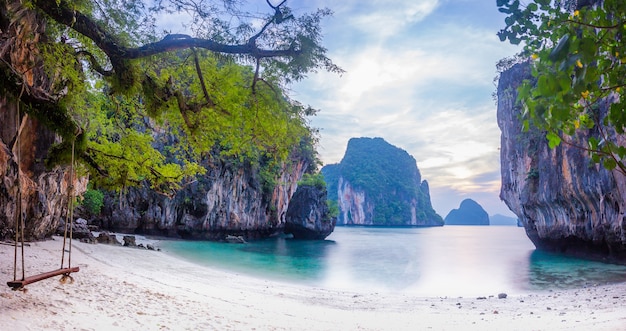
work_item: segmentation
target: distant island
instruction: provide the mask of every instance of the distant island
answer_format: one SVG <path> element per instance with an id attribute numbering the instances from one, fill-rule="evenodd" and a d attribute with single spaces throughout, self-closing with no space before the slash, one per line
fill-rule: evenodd
<path id="1" fill-rule="evenodd" d="M 443 222 L 441 216 L 436 213 L 431 204 L 428 183 L 422 180 L 415 159 L 405 151 L 390 144 L 381 138 L 353 138 L 349 140 L 345 155 L 339 164 L 326 165 L 321 170 L 327 184 L 328 196 L 332 203 L 337 203 L 339 211 L 337 225 L 412 226 L 442 226 Z"/>
<path id="2" fill-rule="evenodd" d="M 490 221 L 488 213 L 478 203 L 471 199 L 466 199 L 461 202 L 460 208 L 451 210 L 448 215 L 444 218 L 445 225 L 490 225 Z"/>

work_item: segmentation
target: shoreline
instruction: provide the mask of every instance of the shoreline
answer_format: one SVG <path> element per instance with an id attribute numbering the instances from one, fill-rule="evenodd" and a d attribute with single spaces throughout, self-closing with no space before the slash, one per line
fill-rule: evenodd
<path id="1" fill-rule="evenodd" d="M 10 330 L 315 330 L 409 330 L 422 329 L 445 330 L 564 330 L 568 329 L 603 330 L 626 330 L 626 282 L 620 284 L 510 296 L 504 299 L 497 298 L 417 296 L 411 294 L 337 290 L 266 280 L 199 265 L 179 258 L 168 252 L 98 244 L 85 244 L 74 240 L 71 265 L 80 267 L 80 271 L 72 275 L 75 283 L 61 285 L 56 277 L 28 285 L 26 292 L 10 291 L 5 282 L 13 279 L 14 246 L 0 245 L 1 274 L 4 282 L 0 295 L 0 312 L 3 328 Z M 26 276 L 56 269 L 60 261 L 62 239 L 33 243 L 25 248 Z M 158 243 L 158 239 L 136 237 L 138 242 Z"/>

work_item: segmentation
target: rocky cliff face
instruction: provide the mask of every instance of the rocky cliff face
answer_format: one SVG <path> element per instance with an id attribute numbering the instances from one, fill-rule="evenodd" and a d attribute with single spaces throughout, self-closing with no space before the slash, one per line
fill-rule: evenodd
<path id="1" fill-rule="evenodd" d="M 345 156 L 339 164 L 325 166 L 322 171 L 326 181 L 330 199 L 336 197 L 340 213 L 336 224 L 343 225 L 373 225 L 396 226 L 438 226 L 443 225 L 443 220 L 433 209 L 430 200 L 428 182 L 422 180 L 414 158 L 405 151 L 389 144 L 381 138 L 354 138 L 349 141 Z"/>
<path id="2" fill-rule="evenodd" d="M 336 217 L 331 217 L 329 208 L 327 202 L 327 192 L 325 188 L 308 185 L 299 186 L 291 200 L 287 211 L 285 228 L 284 232 L 287 234 L 292 234 L 295 239 L 304 239 L 323 240 L 334 231 L 336 223 Z"/>
<path id="3" fill-rule="evenodd" d="M 623 215 L 626 210 L 626 176 L 610 171 L 592 164 L 586 151 L 564 144 L 550 150 L 543 133 L 532 129 L 528 132 L 522 132 L 522 125 L 519 119 L 522 110 L 515 102 L 517 96 L 516 89 L 524 79 L 530 78 L 529 65 L 519 64 L 501 74 L 498 87 L 498 124 L 501 130 L 501 168 L 502 184 L 500 197 L 517 216 L 525 228 L 528 236 L 537 248 L 585 257 L 622 263 L 626 263 L 626 222 Z M 570 141 L 574 145 L 585 146 L 589 136 L 598 133 L 594 130 L 580 133 Z M 626 137 L 615 135 L 612 129 L 604 127 L 607 132 L 613 132 L 612 137 L 625 142 Z M 608 105 L 604 103 L 600 108 L 606 110 Z"/>
<path id="4" fill-rule="evenodd" d="M 43 162 L 48 150 L 55 141 L 55 135 L 43 127 L 31 117 L 23 117 L 21 128 L 18 159 L 18 148 L 16 142 L 16 126 L 10 124 L 16 122 L 17 112 L 17 104 L 4 97 L 0 101 L 0 157 L 0 238 L 13 238 L 18 205 L 18 170 L 20 174 L 22 198 L 21 199 L 22 213 L 25 224 L 24 236 L 28 240 L 42 239 L 51 235 L 56 231 L 60 221 L 67 213 L 70 174 L 67 167 L 56 167 L 48 171 L 44 166 Z M 74 190 L 78 195 L 85 191 L 87 180 L 83 178 L 74 180 Z"/>
<path id="5" fill-rule="evenodd" d="M 43 40 L 46 26 L 35 11 L 24 11 L 20 1 L 13 0 L 0 3 L 0 72 L 3 77 L 0 81 L 0 238 L 14 237 L 15 222 L 20 202 L 25 226 L 24 236 L 26 240 L 42 239 L 54 233 L 62 216 L 66 215 L 68 198 L 69 174 L 66 167 L 57 167 L 53 169 L 46 169 L 44 161 L 51 146 L 58 141 L 56 135 L 31 116 L 27 116 L 24 103 L 19 113 L 17 100 L 21 97 L 31 100 L 54 99 L 54 84 L 47 76 L 40 64 L 39 41 Z M 86 179 L 74 180 L 74 191 L 80 195 L 85 189 Z M 19 72 L 19 84 L 21 91 L 12 90 L 9 77 L 13 77 Z M 21 186 L 21 201 L 18 200 L 18 186 Z M 28 109 L 33 113 L 42 112 L 42 109 Z M 19 128 L 16 124 L 18 116 L 22 119 Z M 15 142 L 19 131 L 19 146 Z M 32 103 L 34 108 L 40 104 Z"/>
<path id="6" fill-rule="evenodd" d="M 478 203 L 471 199 L 464 199 L 461 203 L 458 209 L 451 210 L 444 220 L 445 225 L 490 225 L 490 221 L 488 213 L 481 207 Z"/>
<path id="7" fill-rule="evenodd" d="M 297 182 L 302 176 L 308 165 L 302 160 L 293 160 L 282 168 L 277 184 L 269 196 L 264 193 L 258 170 L 250 166 L 235 166 L 224 161 L 217 160 L 206 165 L 208 171 L 205 175 L 199 176 L 196 181 L 179 192 L 172 198 L 161 195 L 147 188 L 139 189 L 131 189 L 125 194 L 107 197 L 103 213 L 96 221 L 101 227 L 120 232 L 159 235 L 196 239 L 222 240 L 228 235 L 242 236 L 247 239 L 263 238 L 282 231 L 285 224 L 285 216 L 289 202 L 297 187 Z"/>

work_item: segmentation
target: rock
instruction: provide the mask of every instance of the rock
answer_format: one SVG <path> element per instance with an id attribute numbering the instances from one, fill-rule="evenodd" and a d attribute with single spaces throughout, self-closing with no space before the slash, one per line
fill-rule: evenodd
<path id="1" fill-rule="evenodd" d="M 102 244 L 121 245 L 122 245 L 117 239 L 115 234 L 105 233 L 107 232 L 101 232 L 96 239 L 97 242 Z"/>
<path id="2" fill-rule="evenodd" d="M 72 224 L 71 234 L 73 239 L 77 239 L 81 241 L 81 242 L 94 243 L 96 242 L 95 238 L 90 230 L 86 220 L 82 218 L 77 218 Z M 60 220 L 59 226 L 57 229 L 56 234 L 60 236 L 65 236 L 65 224 L 64 220 Z M 68 231 L 67 235 L 70 236 L 70 230 L 68 227 Z"/>
<path id="3" fill-rule="evenodd" d="M 584 150 L 569 145 L 587 146 L 591 134 L 597 134 L 598 130 L 584 130 L 555 148 L 549 148 L 545 134 L 535 129 L 524 131 L 520 119 L 522 109 L 517 100 L 517 89 L 523 80 L 531 78 L 529 64 L 517 64 L 500 75 L 498 87 L 498 124 L 501 130 L 501 198 L 519 219 L 530 239 L 538 249 L 604 261 L 626 264 L 626 221 L 623 214 L 626 209 L 626 176 L 593 164 L 589 156 Z M 612 139 L 617 140 L 622 146 L 626 141 L 626 136 L 616 134 L 613 129 L 605 126 L 599 120 L 594 122 Z M 598 115 L 605 116 L 610 103 L 606 100 L 598 103 Z"/>
<path id="4" fill-rule="evenodd" d="M 216 153 L 204 166 L 207 170 L 204 175 L 198 175 L 194 181 L 177 192 L 176 196 L 168 197 L 151 190 L 148 184 L 138 188 L 130 188 L 123 196 L 111 193 L 105 194 L 105 204 L 98 221 L 100 228 L 122 233 L 132 233 L 200 240 L 223 240 L 226 235 L 235 233 L 247 239 L 265 238 L 283 232 L 285 217 L 289 202 L 297 187 L 297 182 L 302 176 L 309 165 L 309 161 L 295 157 L 281 167 L 273 187 L 265 187 L 258 165 L 251 165 L 228 159 Z"/>
<path id="5" fill-rule="evenodd" d="M 505 293 L 499 293 L 498 295 L 498 299 L 503 299 L 507 298 L 507 294 Z"/>
<path id="6" fill-rule="evenodd" d="M 414 226 L 443 226 L 443 220 L 434 210 L 431 204 L 428 183 L 422 180 L 415 159 L 405 151 L 388 143 L 383 138 L 353 138 L 349 140 L 343 160 L 338 164 L 325 165 L 321 170 L 327 184 L 328 194 L 330 199 L 338 202 L 339 212 L 337 225 Z"/>
<path id="7" fill-rule="evenodd" d="M 483 296 L 479 296 L 481 297 L 477 297 L 477 300 L 486 300 L 487 298 Z"/>
<path id="8" fill-rule="evenodd" d="M 323 240 L 334 231 L 336 223 L 336 217 L 331 217 L 329 208 L 327 202 L 327 192 L 325 187 L 307 186 L 299 186 L 291 200 L 286 214 L 285 233 L 293 235 L 294 239 L 304 239 Z"/>
<path id="9" fill-rule="evenodd" d="M 57 166 L 50 169 L 43 163 L 51 147 L 59 142 L 59 137 L 52 131 L 48 129 L 37 120 L 35 116 L 25 116 L 20 129 L 20 164 L 18 168 L 16 156 L 11 150 L 17 129 L 14 125 L 18 107 L 15 101 L 18 96 L 10 94 L 9 90 L 3 89 L 0 93 L 0 233 L 0 239 L 11 239 L 15 228 L 18 183 L 21 183 L 21 202 L 23 214 L 26 219 L 24 233 L 25 240 L 42 240 L 56 233 L 60 220 L 67 215 L 69 183 L 69 166 Z M 29 43 L 23 43 L 15 44 L 15 39 L 19 36 L 14 35 L 0 41 L 3 45 L 9 40 L 13 40 L 14 46 L 14 52 L 23 52 L 19 59 L 27 59 L 30 52 L 38 53 L 37 46 Z M 86 190 L 87 178 L 75 178 L 73 182 L 74 192 L 78 195 Z M 32 76 L 33 81 L 43 82 L 48 80 L 43 70 L 32 68 L 29 72 Z M 2 32 L 11 34 L 20 29 L 15 30 Z M 20 180 L 17 180 L 19 168 Z M 44 94 L 50 91 L 42 90 Z"/>
<path id="10" fill-rule="evenodd" d="M 246 243 L 246 242 L 243 236 L 228 235 L 225 237 L 225 241 L 229 243 L 242 243 L 240 244 Z"/>
<path id="11" fill-rule="evenodd" d="M 135 236 L 129 235 L 124 235 L 123 238 L 123 246 L 132 247 L 136 247 L 136 240 Z"/>
<path id="12" fill-rule="evenodd" d="M 154 246 L 150 244 L 146 244 L 146 249 L 149 250 L 155 250 Z"/>
<path id="13" fill-rule="evenodd" d="M 461 203 L 459 208 L 451 210 L 444 220 L 445 225 L 490 225 L 489 216 L 485 210 L 478 203 L 471 199 L 464 199 Z"/>

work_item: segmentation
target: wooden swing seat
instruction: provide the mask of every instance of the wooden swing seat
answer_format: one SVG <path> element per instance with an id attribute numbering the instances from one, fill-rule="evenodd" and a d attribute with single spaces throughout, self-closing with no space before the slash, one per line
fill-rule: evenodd
<path id="1" fill-rule="evenodd" d="M 8 281 L 7 284 L 10 287 L 15 290 L 23 287 L 29 284 L 33 283 L 52 277 L 59 275 L 68 275 L 73 272 L 78 272 L 80 267 L 72 267 L 70 268 L 63 268 L 48 272 L 40 274 L 27 277 L 21 280 Z"/>

